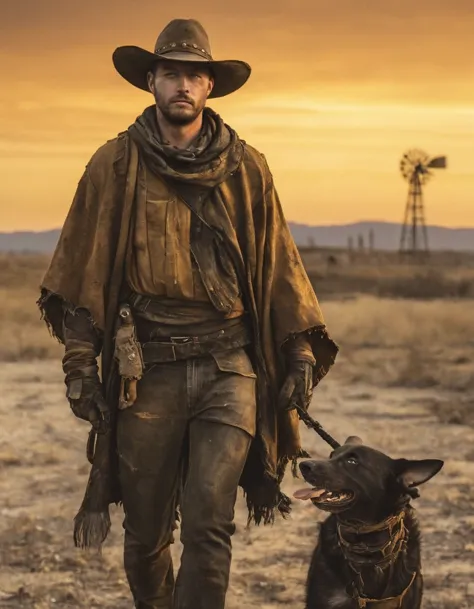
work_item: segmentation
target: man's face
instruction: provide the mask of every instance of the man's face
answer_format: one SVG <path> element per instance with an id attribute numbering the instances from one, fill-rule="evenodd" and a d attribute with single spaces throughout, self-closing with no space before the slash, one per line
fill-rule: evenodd
<path id="1" fill-rule="evenodd" d="M 207 99 L 213 88 L 213 80 L 208 69 L 196 63 L 187 64 L 183 62 L 163 61 L 158 63 L 154 72 L 148 73 L 148 85 L 154 96 L 157 106 L 166 120 L 172 125 L 186 125 L 192 123 L 204 109 Z"/>

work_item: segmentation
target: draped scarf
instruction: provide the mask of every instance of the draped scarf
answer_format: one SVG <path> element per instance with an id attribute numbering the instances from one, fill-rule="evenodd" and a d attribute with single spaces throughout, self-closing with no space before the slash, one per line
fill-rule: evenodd
<path id="1" fill-rule="evenodd" d="M 148 106 L 144 111 L 128 129 L 130 135 L 137 145 L 145 163 L 154 173 L 177 181 L 211 188 L 221 183 L 238 168 L 242 160 L 244 151 L 244 145 L 234 130 L 226 124 L 218 114 L 208 107 L 203 110 L 203 122 L 201 132 L 187 149 L 180 149 L 164 141 L 159 128 L 156 112 L 156 105 Z"/>

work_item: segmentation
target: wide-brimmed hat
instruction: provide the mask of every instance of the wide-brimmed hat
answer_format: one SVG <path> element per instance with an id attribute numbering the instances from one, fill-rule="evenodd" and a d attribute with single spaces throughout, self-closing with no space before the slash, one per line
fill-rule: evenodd
<path id="1" fill-rule="evenodd" d="M 170 60 L 175 61 L 206 64 L 210 67 L 214 80 L 214 87 L 209 97 L 221 97 L 229 94 L 240 88 L 249 78 L 252 68 L 246 63 L 239 60 L 213 60 L 208 36 L 202 25 L 194 19 L 175 19 L 170 22 L 159 35 L 153 53 L 136 46 L 120 46 L 113 52 L 113 63 L 119 74 L 134 86 L 149 92 L 147 74 L 158 60 Z"/>

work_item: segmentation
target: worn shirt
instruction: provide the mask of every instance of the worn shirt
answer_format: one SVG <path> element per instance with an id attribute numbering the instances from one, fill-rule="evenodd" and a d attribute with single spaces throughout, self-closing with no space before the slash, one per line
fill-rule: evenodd
<path id="1" fill-rule="evenodd" d="M 153 324 L 154 337 L 171 335 L 179 329 L 182 333 L 197 334 L 211 332 L 245 314 L 245 308 L 241 297 L 237 299 L 231 312 L 225 316 L 214 308 L 207 293 L 198 268 L 193 259 L 190 246 L 191 212 L 187 205 L 155 174 L 142 164 L 139 169 L 137 185 L 136 219 L 128 253 L 126 274 L 128 283 L 132 290 L 139 294 L 152 297 L 155 303 L 154 313 L 140 314 Z M 308 338 L 301 334 L 286 345 L 286 355 L 291 359 L 304 359 L 315 363 Z M 139 328 L 149 332 L 149 323 L 144 326 L 142 321 Z"/>
<path id="2" fill-rule="evenodd" d="M 232 311 L 225 317 L 214 309 L 207 293 L 198 268 L 193 259 L 190 246 L 191 210 L 154 174 L 143 165 L 140 168 L 137 192 L 136 219 L 127 261 L 127 280 L 132 290 L 140 294 L 150 296 L 163 303 L 164 323 L 179 323 L 179 319 L 188 324 L 233 318 L 243 315 L 245 311 L 242 299 L 238 298 Z M 176 312 L 175 319 L 169 319 L 169 310 Z"/>

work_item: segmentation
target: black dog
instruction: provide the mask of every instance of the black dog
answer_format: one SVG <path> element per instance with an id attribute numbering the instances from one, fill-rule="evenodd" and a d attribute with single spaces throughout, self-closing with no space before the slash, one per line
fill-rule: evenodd
<path id="1" fill-rule="evenodd" d="M 444 463 L 439 460 L 419 460 L 393 459 L 378 451 L 363 445 L 359 438 L 350 437 L 343 446 L 334 450 L 327 461 L 306 460 L 299 465 L 303 477 L 312 487 L 295 492 L 294 497 L 304 500 L 310 499 L 318 508 L 330 512 L 330 516 L 322 523 L 318 543 L 313 555 L 307 581 L 306 609 L 420 609 L 423 585 L 421 570 L 419 529 L 410 500 L 419 496 L 416 487 L 427 481 L 440 471 Z"/>

